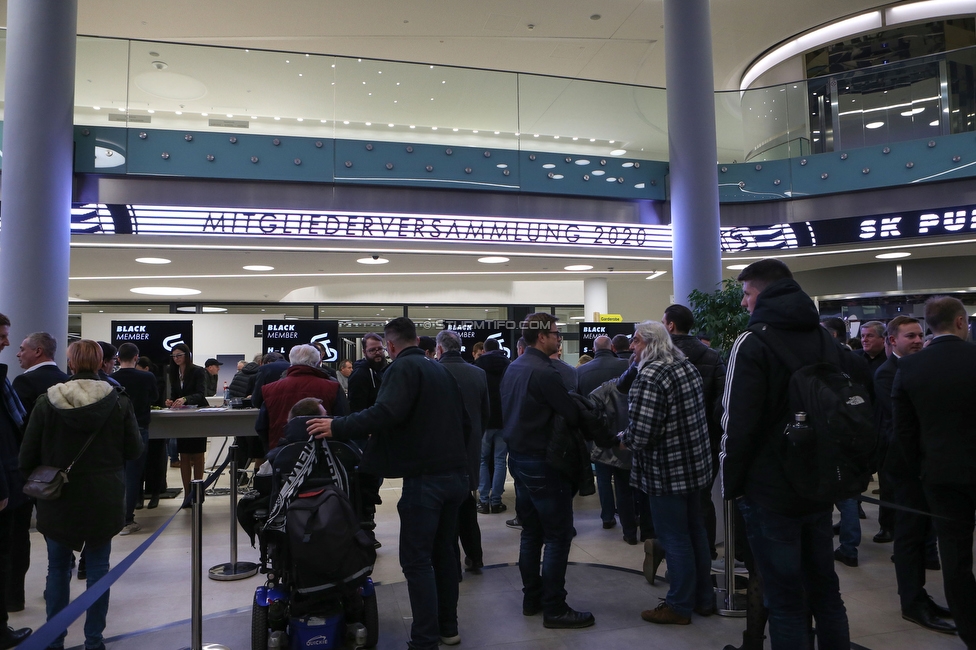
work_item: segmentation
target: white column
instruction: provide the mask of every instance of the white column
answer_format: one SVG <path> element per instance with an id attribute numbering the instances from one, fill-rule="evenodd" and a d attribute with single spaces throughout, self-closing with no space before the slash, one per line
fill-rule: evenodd
<path id="1" fill-rule="evenodd" d="M 584 315 L 587 321 L 593 319 L 595 311 L 601 314 L 608 313 L 608 298 L 607 279 L 603 277 L 584 278 Z"/>

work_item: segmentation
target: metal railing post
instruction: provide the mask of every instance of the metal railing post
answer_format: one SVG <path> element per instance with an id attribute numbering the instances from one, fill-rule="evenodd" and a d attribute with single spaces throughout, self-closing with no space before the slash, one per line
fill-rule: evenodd
<path id="1" fill-rule="evenodd" d="M 235 443 L 229 447 L 230 461 L 230 562 L 221 564 L 211 567 L 208 574 L 211 579 L 221 581 L 229 581 L 245 579 L 254 575 L 258 572 L 258 564 L 251 562 L 238 562 L 237 518 L 236 520 L 238 478 L 237 455 L 238 447 Z"/>
<path id="2" fill-rule="evenodd" d="M 192 480 L 190 494 L 192 507 L 191 516 L 191 609 L 191 646 L 182 650 L 231 650 L 226 646 L 215 644 L 204 644 L 202 640 L 202 550 L 203 520 L 204 480 Z"/>
<path id="3" fill-rule="evenodd" d="M 725 560 L 721 586 L 716 588 L 716 593 L 719 601 L 718 608 L 719 615 L 730 617 L 745 617 L 745 594 L 737 591 L 735 587 L 735 511 L 736 505 L 734 500 L 724 500 L 724 523 L 725 533 L 724 556 Z"/>

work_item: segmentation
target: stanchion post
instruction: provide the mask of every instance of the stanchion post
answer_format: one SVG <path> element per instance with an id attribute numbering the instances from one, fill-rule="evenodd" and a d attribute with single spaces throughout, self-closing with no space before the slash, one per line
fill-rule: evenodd
<path id="1" fill-rule="evenodd" d="M 237 447 L 236 443 L 229 447 L 230 461 L 230 562 L 221 564 L 211 567 L 208 574 L 211 579 L 221 581 L 229 581 L 245 579 L 256 574 L 259 568 L 257 564 L 252 562 L 238 562 L 237 523 L 236 517 L 237 503 L 238 470 L 237 463 Z"/>
<path id="2" fill-rule="evenodd" d="M 202 639 L 202 545 L 203 523 L 202 510 L 205 485 L 203 480 L 192 480 L 191 485 L 190 496 L 192 505 L 191 548 L 191 646 L 182 650 L 231 650 L 225 646 L 218 644 L 203 644 Z"/>
<path id="3" fill-rule="evenodd" d="M 723 577 L 723 586 L 716 589 L 719 599 L 718 613 L 722 616 L 733 617 L 745 617 L 744 599 L 741 595 L 736 593 L 735 584 L 735 511 L 736 505 L 733 500 L 724 500 L 724 519 L 725 537 L 724 554 L 725 560 Z"/>

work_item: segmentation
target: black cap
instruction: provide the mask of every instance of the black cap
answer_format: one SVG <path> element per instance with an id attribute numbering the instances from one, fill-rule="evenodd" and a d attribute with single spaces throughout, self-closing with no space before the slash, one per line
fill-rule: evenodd
<path id="1" fill-rule="evenodd" d="M 215 365 L 219 366 L 223 365 L 222 363 L 213 358 L 208 358 L 205 364 L 205 367 L 210 367 L 208 366 Z"/>

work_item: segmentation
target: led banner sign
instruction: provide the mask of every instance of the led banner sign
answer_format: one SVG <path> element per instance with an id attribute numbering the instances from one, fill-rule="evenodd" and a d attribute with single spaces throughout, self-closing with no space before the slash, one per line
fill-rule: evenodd
<path id="1" fill-rule="evenodd" d="M 262 328 L 262 349 L 264 353 L 279 352 L 287 356 L 292 347 L 303 344 L 321 343 L 325 349 L 323 361 L 334 362 L 338 360 L 339 324 L 337 320 L 264 320 Z"/>
<path id="2" fill-rule="evenodd" d="M 579 344 L 580 354 L 588 354 L 592 356 L 594 353 L 594 342 L 597 337 L 602 336 L 607 336 L 612 338 L 619 334 L 623 334 L 629 337 L 634 333 L 634 323 L 614 322 L 583 322 L 579 324 Z"/>
<path id="3" fill-rule="evenodd" d="M 475 343 L 493 339 L 497 340 L 500 345 L 501 352 L 507 357 L 511 359 L 515 358 L 514 343 L 520 335 L 519 323 L 509 320 L 443 320 L 444 328 L 455 331 L 461 339 L 462 347 L 461 353 L 463 358 L 469 362 L 473 361 L 472 349 Z"/>
<path id="4" fill-rule="evenodd" d="M 139 206 L 123 206 L 131 223 L 131 234 L 253 237 L 366 241 L 564 246 L 625 250 L 670 251 L 672 247 L 671 226 L 522 219 L 374 213 L 344 213 L 225 210 Z M 757 226 L 722 228 L 721 247 L 723 252 L 770 251 L 871 241 L 887 241 L 976 232 L 976 205 L 872 216 Z M 119 209 L 113 215 L 108 206 L 89 204 L 72 208 L 72 234 L 114 234 L 119 221 Z"/>
<path id="5" fill-rule="evenodd" d="M 171 363 L 170 355 L 174 346 L 179 343 L 185 343 L 193 352 L 193 321 L 189 320 L 171 321 L 173 320 L 121 321 L 112 320 L 111 325 L 111 343 L 118 348 L 124 343 L 133 343 L 138 347 L 141 356 L 148 356 L 156 366 L 163 367 Z M 194 360 L 200 366 L 200 360 Z"/>

